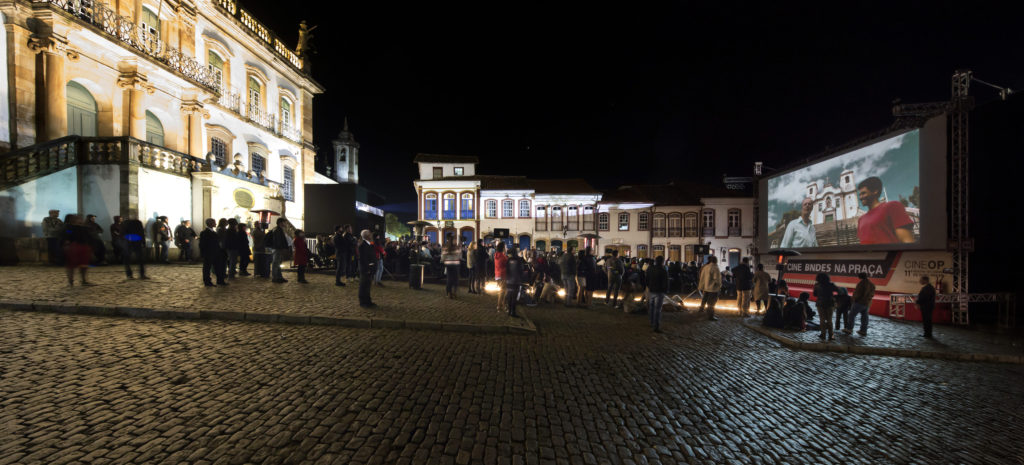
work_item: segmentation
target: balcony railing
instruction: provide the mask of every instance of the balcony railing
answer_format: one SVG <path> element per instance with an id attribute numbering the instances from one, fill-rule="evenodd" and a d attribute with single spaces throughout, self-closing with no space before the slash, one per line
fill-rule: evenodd
<path id="1" fill-rule="evenodd" d="M 424 219 L 429 220 L 435 220 L 438 218 L 437 214 L 438 214 L 437 210 L 425 210 L 424 215 Z"/>
<path id="2" fill-rule="evenodd" d="M 715 232 L 713 227 L 706 227 L 702 228 L 702 236 L 714 236 L 715 234 L 714 235 Z"/>
<path id="3" fill-rule="evenodd" d="M 535 231 L 547 231 L 547 222 L 546 218 L 537 218 L 535 224 Z"/>
<path id="4" fill-rule="evenodd" d="M 695 227 L 687 227 L 685 228 L 684 229 L 684 237 L 697 237 L 698 233 L 698 229 Z"/>
<path id="5" fill-rule="evenodd" d="M 593 231 L 594 229 L 594 224 L 593 220 L 584 220 L 583 225 L 583 230 L 586 231 Z"/>
<path id="6" fill-rule="evenodd" d="M 666 231 L 667 230 L 663 227 L 655 226 L 652 231 L 653 238 L 654 237 L 665 237 Z"/>
<path id="7" fill-rule="evenodd" d="M 441 219 L 448 220 L 455 220 L 456 218 L 456 211 L 454 210 L 446 210 L 444 211 L 443 212 L 443 218 Z"/>
<path id="8" fill-rule="evenodd" d="M 728 235 L 731 236 L 741 236 L 741 228 L 739 227 L 729 227 L 728 230 Z"/>
<path id="9" fill-rule="evenodd" d="M 460 213 L 460 219 L 474 219 L 474 210 L 461 210 Z"/>
<path id="10" fill-rule="evenodd" d="M 682 228 L 680 227 L 669 227 L 668 230 L 668 236 L 671 237 L 682 237 Z"/>
<path id="11" fill-rule="evenodd" d="M 223 85 L 220 74 L 220 70 L 211 67 L 210 72 L 220 84 L 220 95 L 217 101 L 218 105 L 235 113 L 240 117 L 245 119 L 278 135 L 299 143 L 303 137 L 299 128 L 281 121 L 275 116 L 254 105 L 243 105 L 242 95 L 237 89 Z"/>
<path id="12" fill-rule="evenodd" d="M 108 36 L 140 52 L 165 65 L 191 81 L 211 90 L 217 90 L 216 85 L 207 68 L 193 57 L 187 55 L 163 42 L 155 35 L 143 29 L 129 18 L 119 15 L 105 4 L 97 0 L 34 0 L 35 3 L 50 4 L 63 10 L 94 27 Z"/>
<path id="13" fill-rule="evenodd" d="M 247 11 L 238 7 L 234 0 L 212 0 L 210 1 L 224 13 L 239 21 L 243 27 L 262 42 L 266 47 L 274 52 L 298 70 L 303 70 L 302 61 L 298 55 L 290 49 L 270 30 Z"/>

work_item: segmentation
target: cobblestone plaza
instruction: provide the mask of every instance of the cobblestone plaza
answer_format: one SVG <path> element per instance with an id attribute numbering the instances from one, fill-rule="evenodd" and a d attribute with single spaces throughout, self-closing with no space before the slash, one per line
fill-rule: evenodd
<path id="1" fill-rule="evenodd" d="M 636 463 L 775 463 L 1022 464 L 1024 428 L 1024 365 L 794 351 L 728 317 L 714 323 L 682 313 L 665 314 L 664 334 L 650 333 L 645 316 L 627 315 L 599 305 L 590 310 L 544 305 L 526 310 L 537 331 L 529 334 L 479 334 L 432 330 L 370 329 L 228 321 L 168 321 L 1 310 L 0 315 L 0 464 L 127 463 L 265 464 L 280 463 L 511 463 Z M 61 293 L 67 303 L 77 300 L 70 292 L 97 292 L 150 302 L 205 304 L 205 291 L 241 296 L 261 286 L 281 295 L 276 304 L 239 301 L 238 306 L 267 305 L 284 310 L 317 304 L 325 311 L 342 312 L 356 300 L 354 287 L 335 288 L 326 276 L 313 276 L 313 285 L 237 282 L 228 288 L 208 290 L 198 287 L 198 268 L 154 267 L 152 282 L 120 282 L 113 271 L 96 272 L 98 287 L 62 289 L 61 269 L 24 266 L 7 270 L 0 282 L 5 295 L 36 299 Z M 406 312 L 405 318 L 499 318 L 489 301 L 467 299 L 453 304 L 432 286 L 411 298 L 401 284 L 373 289 L 382 304 L 378 312 Z"/>

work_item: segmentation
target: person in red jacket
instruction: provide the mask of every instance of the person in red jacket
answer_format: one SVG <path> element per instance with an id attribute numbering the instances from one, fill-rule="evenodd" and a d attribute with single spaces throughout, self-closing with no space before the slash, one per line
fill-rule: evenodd
<path id="1" fill-rule="evenodd" d="M 295 230 L 294 247 L 294 253 L 293 262 L 298 265 L 298 283 L 309 283 L 305 278 L 306 269 L 309 259 L 309 251 L 305 241 L 304 231 L 300 230 Z"/>

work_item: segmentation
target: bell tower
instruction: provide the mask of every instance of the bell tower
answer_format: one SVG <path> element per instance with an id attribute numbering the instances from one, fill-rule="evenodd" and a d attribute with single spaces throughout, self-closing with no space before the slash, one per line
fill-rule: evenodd
<path id="1" fill-rule="evenodd" d="M 344 126 L 337 138 L 332 141 L 334 152 L 334 166 L 332 175 L 335 180 L 340 183 L 358 183 L 358 158 L 359 144 L 355 140 L 353 135 L 349 130 L 347 116 L 344 121 Z"/>

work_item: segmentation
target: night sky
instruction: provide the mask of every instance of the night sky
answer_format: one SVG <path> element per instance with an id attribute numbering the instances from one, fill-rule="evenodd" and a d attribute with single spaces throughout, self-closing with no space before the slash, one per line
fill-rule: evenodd
<path id="1" fill-rule="evenodd" d="M 674 179 L 720 183 L 722 174 L 749 176 L 756 160 L 780 169 L 890 125 L 892 101 L 917 102 L 949 99 L 951 72 L 962 67 L 973 69 L 976 77 L 1010 88 L 1023 88 L 1019 16 L 1002 9 L 959 2 L 925 2 L 915 5 L 882 4 L 851 10 L 838 10 L 833 2 L 784 7 L 771 3 L 704 2 L 671 6 L 626 3 L 561 5 L 557 2 L 455 5 L 432 1 L 409 5 L 386 2 L 343 2 L 325 12 L 326 2 L 258 2 L 250 0 L 241 3 L 290 44 L 295 44 L 299 19 L 320 27 L 314 32 L 313 76 L 327 91 L 314 99 L 314 132 L 320 155 L 328 153 L 346 115 L 361 147 L 360 173 L 363 184 L 388 198 L 388 211 L 400 211 L 398 204 L 414 202 L 412 157 L 418 152 L 476 155 L 481 158 L 480 173 L 541 177 L 583 177 L 602 190 L 630 183 L 662 183 Z M 998 97 L 995 93 L 976 84 L 971 91 L 981 102 Z"/>

